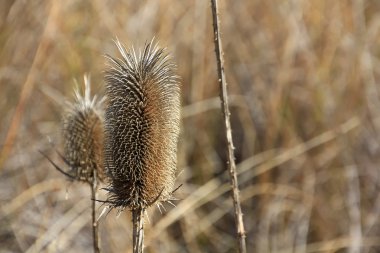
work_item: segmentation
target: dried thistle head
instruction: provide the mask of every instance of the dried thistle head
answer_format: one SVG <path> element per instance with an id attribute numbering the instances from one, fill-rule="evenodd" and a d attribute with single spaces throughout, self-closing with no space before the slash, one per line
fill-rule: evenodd
<path id="1" fill-rule="evenodd" d="M 107 173 L 110 178 L 109 195 L 108 201 L 114 207 L 134 209 L 147 207 L 158 201 L 165 201 L 170 200 L 172 193 L 175 179 L 177 144 L 179 132 L 180 110 L 180 90 L 177 76 L 174 71 L 175 67 L 165 51 L 152 42 L 146 44 L 144 48 L 137 53 L 132 49 L 126 50 L 120 42 L 116 41 L 116 45 L 122 55 L 121 59 L 108 56 L 109 66 L 105 76 L 106 84 L 107 101 L 105 119 L 105 131 L 106 135 L 105 150 L 105 164 Z"/>
<path id="2" fill-rule="evenodd" d="M 93 179 L 94 173 L 96 173 L 98 179 L 102 179 L 104 177 L 103 166 L 104 124 L 103 115 L 101 108 L 102 100 L 98 100 L 95 95 L 92 99 L 90 96 L 90 80 L 86 75 L 84 78 L 85 89 L 83 97 L 78 88 L 75 91 L 75 102 L 67 102 L 67 109 L 63 117 L 64 160 L 70 166 L 70 170 L 67 174 L 71 175 L 73 179 L 90 183 Z"/>

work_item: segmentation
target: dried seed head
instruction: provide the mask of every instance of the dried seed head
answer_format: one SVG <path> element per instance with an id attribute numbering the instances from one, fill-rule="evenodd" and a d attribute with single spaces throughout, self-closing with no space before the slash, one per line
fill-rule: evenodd
<path id="1" fill-rule="evenodd" d="M 86 75 L 84 78 L 85 84 L 85 91 L 83 97 L 79 91 L 79 89 L 75 90 L 75 95 L 76 99 L 73 103 L 67 102 L 68 109 L 65 113 L 63 119 L 64 156 L 65 161 L 69 165 L 71 169 L 68 174 L 72 175 L 77 180 L 88 182 L 92 181 L 95 172 L 99 179 L 103 179 L 103 156 L 104 134 L 103 118 L 101 108 L 102 100 L 98 100 L 95 95 L 91 100 L 90 95 L 90 83 L 89 79 Z"/>
<path id="2" fill-rule="evenodd" d="M 106 140 L 105 147 L 105 164 L 107 173 L 111 180 L 108 202 L 115 207 L 134 209 L 139 208 L 145 208 L 157 201 L 165 201 L 170 199 L 174 184 L 175 177 L 177 145 L 179 131 L 180 109 L 180 93 L 178 78 L 174 72 L 175 66 L 170 60 L 169 56 L 153 42 L 148 43 L 137 55 L 133 48 L 126 50 L 119 41 L 115 41 L 122 57 L 121 59 L 114 58 L 107 56 L 110 65 L 105 77 L 106 82 L 107 104 L 105 119 Z"/>

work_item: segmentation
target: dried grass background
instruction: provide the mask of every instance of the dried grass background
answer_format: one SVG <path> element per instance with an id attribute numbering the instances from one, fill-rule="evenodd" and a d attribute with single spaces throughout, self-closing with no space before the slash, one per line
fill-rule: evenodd
<path id="1" fill-rule="evenodd" d="M 376 0 L 265 0 L 221 1 L 221 15 L 227 79 L 232 106 L 231 117 L 247 238 L 248 252 L 380 252 L 380 11 L 380 2 Z M 59 162 L 55 149 L 62 150 L 60 139 L 61 99 L 73 96 L 74 78 L 81 82 L 84 73 L 91 73 L 93 88 L 103 94 L 104 53 L 117 55 L 112 40 L 116 36 L 127 45 L 142 45 L 154 36 L 173 53 L 182 81 L 182 125 L 180 141 L 177 185 L 184 183 L 175 195 L 181 199 L 175 208 L 168 206 L 162 215 L 154 207 L 149 212 L 150 222 L 146 226 L 146 252 L 235 252 L 236 247 L 233 214 L 225 165 L 225 156 L 212 31 L 210 3 L 204 0 L 188 1 L 20 1 L 4 0 L 0 5 L 0 252 L 92 252 L 90 194 L 88 187 L 79 183 L 70 184 L 37 151 L 43 151 Z M 130 213 L 124 212 L 117 219 L 114 211 L 100 224 L 103 252 L 131 252 Z"/>

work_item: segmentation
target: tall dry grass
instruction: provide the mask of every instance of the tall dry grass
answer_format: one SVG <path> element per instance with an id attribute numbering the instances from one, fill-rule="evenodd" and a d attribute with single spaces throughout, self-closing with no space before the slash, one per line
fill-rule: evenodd
<path id="1" fill-rule="evenodd" d="M 247 242 L 248 252 L 380 252 L 380 139 L 380 100 L 379 91 L 380 69 L 380 2 L 376 0 L 309 0 L 268 1 L 246 0 L 242 1 L 221 1 L 223 47 L 231 107 L 231 117 Z M 233 212 L 225 166 L 226 156 L 219 102 L 210 7 L 208 1 L 68 1 L 1 1 L 0 6 L 0 115 L 0 252 L 90 252 L 92 245 L 88 186 L 69 183 L 38 153 L 38 149 L 54 158 L 54 149 L 60 149 L 60 99 L 71 96 L 74 84 L 73 78 L 80 80 L 85 72 L 91 73 L 93 87 L 103 95 L 104 53 L 116 55 L 112 40 L 116 36 L 127 45 L 140 45 L 154 36 L 173 53 L 182 81 L 182 126 L 179 146 L 177 183 L 184 185 L 175 193 L 179 199 L 175 207 L 168 206 L 163 214 L 154 209 L 150 210 L 145 240 L 146 252 L 235 252 L 236 245 Z M 112 213 L 100 223 L 103 252 L 131 252 L 130 215 L 122 213 L 118 219 Z M 98 197 L 105 199 L 104 191 Z"/>

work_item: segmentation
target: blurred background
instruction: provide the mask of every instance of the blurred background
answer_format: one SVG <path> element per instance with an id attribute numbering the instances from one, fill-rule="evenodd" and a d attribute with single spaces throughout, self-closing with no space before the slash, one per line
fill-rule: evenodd
<path id="1" fill-rule="evenodd" d="M 248 252 L 351 252 L 380 252 L 380 4 L 379 0 L 249 0 L 233 1 L 221 0 L 220 9 L 225 66 L 231 105 L 231 117 L 247 241 Z M 184 184 L 175 194 L 179 199 L 175 207 L 168 205 L 162 215 L 155 207 L 149 210 L 149 221 L 146 225 L 146 252 L 236 252 L 235 226 L 226 163 L 223 121 L 221 116 L 215 60 L 210 3 L 204 0 L 184 1 L 112 1 L 90 0 L 44 1 L 2 0 L 0 7 L 0 252 L 92 252 L 90 189 L 86 184 L 68 182 L 38 151 L 43 151 L 65 169 L 55 150 L 62 150 L 60 126 L 63 100 L 73 98 L 74 80 L 82 85 L 85 72 L 91 75 L 93 94 L 103 95 L 105 61 L 104 54 L 118 55 L 113 40 L 117 37 L 127 46 L 139 47 L 154 37 L 171 52 L 178 66 L 178 72 L 182 79 L 182 124 L 179 144 L 177 185 Z M 118 214 L 114 211 L 100 221 L 102 252 L 131 252 L 132 236 L 129 211 Z M 106 199 L 105 193 L 101 190 L 99 198 Z"/>

